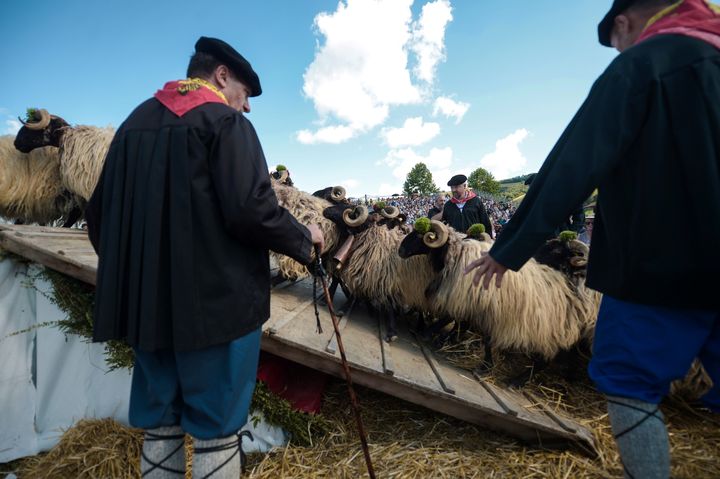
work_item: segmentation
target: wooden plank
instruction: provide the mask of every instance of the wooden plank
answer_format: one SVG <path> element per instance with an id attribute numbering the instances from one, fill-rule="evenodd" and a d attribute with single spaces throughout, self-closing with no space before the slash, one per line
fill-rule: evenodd
<path id="1" fill-rule="evenodd" d="M 95 285 L 96 279 L 96 265 L 85 264 L 77 261 L 69 257 L 50 251 L 44 250 L 26 242 L 22 238 L 7 234 L 4 231 L 0 233 L 0 247 L 33 261 L 70 276 L 90 284 Z"/>
<path id="2" fill-rule="evenodd" d="M 437 366 L 437 363 L 433 357 L 432 353 L 420 342 L 418 341 L 417 336 L 415 336 L 416 340 L 420 346 L 422 352 L 431 369 L 435 375 L 437 380 L 444 391 L 450 394 L 455 394 L 455 390 L 448 386 Z"/>
<path id="3" fill-rule="evenodd" d="M 487 382 L 472 379 L 469 372 L 453 366 L 442 358 L 434 355 L 424 344 L 413 341 L 406 324 L 398 324 L 399 339 L 392 344 L 384 343 L 385 324 L 363 306 L 353 312 L 352 321 L 343 318 L 342 337 L 355 382 L 455 417 L 518 437 L 522 440 L 547 447 L 575 441 L 592 453 L 595 441 L 589 431 L 528 394 L 503 389 Z M 344 377 L 339 357 L 335 354 L 334 331 L 326 308 L 320 308 L 320 318 L 324 334 L 317 334 L 312 303 L 312 282 L 307 280 L 285 285 L 272 291 L 270 320 L 265 325 L 262 346 L 265 350 L 339 377 Z M 71 231 L 40 227 L 0 225 L 0 247 L 94 285 L 97 259 L 84 231 Z"/>
<path id="4" fill-rule="evenodd" d="M 313 300 L 309 299 L 302 303 L 291 313 L 281 316 L 275 321 L 266 329 L 269 334 L 278 334 L 281 328 L 295 319 L 307 309 L 313 305 Z"/>

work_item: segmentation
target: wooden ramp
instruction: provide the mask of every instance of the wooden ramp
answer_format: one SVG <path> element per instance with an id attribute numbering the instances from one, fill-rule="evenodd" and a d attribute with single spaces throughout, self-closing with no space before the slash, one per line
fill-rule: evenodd
<path id="1" fill-rule="evenodd" d="M 362 307 L 356 307 L 341 323 L 341 333 L 354 382 L 446 414 L 514 436 L 526 442 L 545 447 L 559 447 L 573 443 L 588 451 L 594 451 L 594 439 L 589 431 L 537 399 L 522 392 L 505 389 L 475 379 L 468 371 L 452 366 L 414 338 L 407 330 L 401 330 L 398 341 L 390 344 L 383 341 L 383 323 Z M 272 294 L 270 320 L 264 325 L 263 350 L 338 377 L 344 377 L 331 319 L 325 307 L 319 309 L 323 333 L 316 333 L 316 320 L 312 300 L 312 282 L 307 280 L 277 288 Z M 0 247 L 91 284 L 95 283 L 97 259 L 84 231 L 56 228 L 0 225 Z"/>

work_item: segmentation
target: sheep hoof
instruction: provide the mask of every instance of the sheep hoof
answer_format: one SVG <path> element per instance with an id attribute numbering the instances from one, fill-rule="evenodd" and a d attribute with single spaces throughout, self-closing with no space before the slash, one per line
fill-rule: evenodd
<path id="1" fill-rule="evenodd" d="M 388 333 L 385 338 L 385 341 L 389 343 L 395 342 L 398 338 L 398 335 L 394 333 Z"/>

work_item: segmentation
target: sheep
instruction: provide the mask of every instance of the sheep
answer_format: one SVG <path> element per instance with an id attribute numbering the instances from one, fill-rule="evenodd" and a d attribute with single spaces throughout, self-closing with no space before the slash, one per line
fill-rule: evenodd
<path id="1" fill-rule="evenodd" d="M 60 177 L 58 148 L 54 147 L 45 147 L 36 149 L 29 153 L 23 153 L 15 149 L 12 136 L 1 136 L 0 141 L 0 216 L 21 222 L 46 224 L 67 216 L 78 204 L 77 200 L 64 189 Z"/>
<path id="2" fill-rule="evenodd" d="M 26 153 L 43 146 L 54 146 L 59 148 L 60 170 L 60 175 L 62 183 L 69 192 L 81 198 L 85 201 L 89 200 L 94 190 L 99 178 L 109 146 L 114 135 L 114 129 L 89 126 L 81 126 L 71 127 L 64 119 L 50 114 L 45 110 L 33 110 L 38 120 L 33 122 L 25 122 L 15 138 L 15 147 L 19 150 Z"/>
<path id="3" fill-rule="evenodd" d="M 600 296 L 583 285 L 574 287 L 562 273 L 531 259 L 518 272 L 507 271 L 501 289 L 492 286 L 487 292 L 472 285 L 472 276 L 462 273 L 468 264 L 491 248 L 491 241 L 466 240 L 465 236 L 436 221 L 418 221 L 415 231 L 404 237 L 398 251 L 399 257 L 408 258 L 418 255 L 427 255 L 432 269 L 430 276 L 416 276 L 421 283 L 431 284 L 429 292 L 433 296 L 436 309 L 455 320 L 467 323 L 473 329 L 488 335 L 494 349 L 524 352 L 543 364 L 553 359 L 560 353 L 569 350 L 592 334 L 588 331 L 594 328 Z M 510 382 L 515 385 L 523 384 L 529 378 L 522 374 Z M 487 372 L 485 366 L 481 365 L 474 371 L 480 375 Z"/>
<path id="4" fill-rule="evenodd" d="M 322 211 L 333 206 L 332 202 L 311 195 L 295 188 L 273 180 L 271 184 L 280 205 L 288 210 L 303 225 L 316 224 L 320 227 L 325 239 L 325 249 L 323 253 L 336 250 L 341 240 L 341 233 L 334 222 L 324 216 Z M 271 252 L 271 256 L 278 266 L 279 274 L 286 279 L 295 280 L 307 278 L 311 274 L 307 268 L 296 261 L 286 256 Z"/>
<path id="5" fill-rule="evenodd" d="M 429 311 L 431 306 L 425 297 L 423 285 L 418 285 L 416 275 L 423 269 L 425 278 L 431 275 L 431 270 L 427 262 L 417 258 L 405 261 L 398 257 L 397 250 L 405 234 L 401 228 L 393 228 L 398 212 L 396 208 L 386 207 L 360 231 L 356 233 L 354 242 L 344 265 L 337 274 L 352 296 L 353 300 L 360 299 L 367 301 L 387 315 L 387 331 L 385 339 L 388 343 L 397 339 L 396 318 L 396 311 L 406 306 L 417 311 Z"/>

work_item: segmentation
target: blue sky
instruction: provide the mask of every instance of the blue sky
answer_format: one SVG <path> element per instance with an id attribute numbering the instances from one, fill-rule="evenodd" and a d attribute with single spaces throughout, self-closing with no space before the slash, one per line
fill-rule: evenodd
<path id="1" fill-rule="evenodd" d="M 181 1 L 32 1 L 4 0 L 0 5 L 0 59 L 4 65 L 0 87 L 0 134 L 14 133 L 19 123 L 14 119 L 29 107 L 42 107 L 74 124 L 118 126 L 137 104 L 149 97 L 167 81 L 183 77 L 195 42 L 200 35 L 219 37 L 232 45 L 248 59 L 260 76 L 264 95 L 251 100 L 250 119 L 257 130 L 269 165 L 287 164 L 298 187 L 307 191 L 343 183 L 353 196 L 399 193 L 407 171 L 419 160 L 428 164 L 437 185 L 443 187 L 450 176 L 483 166 L 500 179 L 537 170 L 587 94 L 593 82 L 617 53 L 597 43 L 596 25 L 610 6 L 611 0 L 543 0 L 515 2 L 504 0 L 285 0 L 193 2 Z"/>

